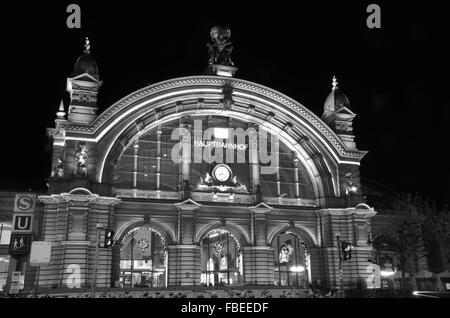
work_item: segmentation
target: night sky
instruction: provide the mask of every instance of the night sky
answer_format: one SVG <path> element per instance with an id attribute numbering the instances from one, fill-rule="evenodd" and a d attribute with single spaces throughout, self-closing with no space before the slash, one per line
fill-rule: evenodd
<path id="1" fill-rule="evenodd" d="M 382 29 L 368 29 L 366 23 L 368 2 L 321 4 L 297 1 L 295 6 L 261 2 L 252 7 L 248 2 L 214 1 L 188 6 L 165 0 L 166 6 L 156 6 L 156 1 L 148 1 L 146 6 L 128 1 L 87 3 L 72 1 L 81 5 L 81 29 L 68 29 L 66 23 L 68 3 L 18 3 L 14 5 L 2 5 L 2 87 L 1 123 L 2 147 L 0 178 L 0 189 L 20 191 L 46 191 L 45 181 L 51 169 L 45 128 L 54 126 L 55 115 L 62 97 L 67 107 L 70 98 L 65 90 L 66 78 L 71 75 L 75 61 L 82 52 L 83 38 L 89 36 L 91 43 L 91 53 L 98 62 L 100 77 L 104 83 L 99 96 L 100 112 L 126 95 L 147 85 L 172 78 L 202 74 L 208 63 L 207 45 L 210 27 L 217 24 L 230 26 L 234 49 L 232 59 L 239 70 L 236 77 L 262 84 L 288 95 L 321 116 L 325 99 L 331 89 L 331 77 L 336 74 L 340 88 L 349 98 L 352 110 L 357 114 L 354 124 L 358 149 L 370 151 L 362 162 L 361 175 L 379 182 L 401 192 L 419 192 L 442 203 L 449 202 L 450 192 L 449 160 L 446 154 L 450 116 L 448 98 L 450 75 L 444 73 L 448 57 L 444 49 L 449 38 L 446 25 L 450 12 L 444 7 L 403 4 L 394 7 L 380 3 Z M 436 89 L 443 93 L 443 99 L 436 93 Z"/>

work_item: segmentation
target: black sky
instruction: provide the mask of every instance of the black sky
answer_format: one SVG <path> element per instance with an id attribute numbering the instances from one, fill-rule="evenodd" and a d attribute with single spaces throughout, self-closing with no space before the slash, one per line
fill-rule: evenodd
<path id="1" fill-rule="evenodd" d="M 398 4 L 395 8 L 381 2 L 382 29 L 368 29 L 366 23 L 368 2 L 319 3 L 310 1 L 293 4 L 250 2 L 212 1 L 194 5 L 171 2 L 156 6 L 155 1 L 139 2 L 73 2 L 81 6 L 81 30 L 66 28 L 66 3 L 17 3 L 13 5 L 2 5 L 2 47 L 3 55 L 1 124 L 2 148 L 0 178 L 0 188 L 6 190 L 22 190 L 45 191 L 50 165 L 45 127 L 51 127 L 61 98 L 68 104 L 68 95 L 65 91 L 66 79 L 72 71 L 75 60 L 82 52 L 83 36 L 91 38 L 91 52 L 99 64 L 100 76 L 104 83 L 99 98 L 100 111 L 126 95 L 149 84 L 176 77 L 202 74 L 208 59 L 206 47 L 211 26 L 218 24 L 227 25 L 232 29 L 231 39 L 235 47 L 232 58 L 239 70 L 237 77 L 269 86 L 295 99 L 320 116 L 323 110 L 323 103 L 331 88 L 331 77 L 336 74 L 341 89 L 350 99 L 352 111 L 356 112 L 355 129 L 358 148 L 369 151 L 361 166 L 362 176 L 382 183 L 402 192 L 420 192 L 442 202 L 449 202 L 450 193 L 448 159 L 446 153 L 450 115 L 445 70 L 448 66 L 445 44 L 449 37 L 447 24 L 450 14 L 446 8 L 435 5 Z M 436 91 L 444 93 L 442 99 Z"/>

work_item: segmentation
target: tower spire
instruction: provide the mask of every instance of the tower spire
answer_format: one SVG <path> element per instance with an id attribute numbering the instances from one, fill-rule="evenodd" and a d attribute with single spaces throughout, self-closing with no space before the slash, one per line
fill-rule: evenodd
<path id="1" fill-rule="evenodd" d="M 56 114 L 59 120 L 60 119 L 65 119 L 66 113 L 64 109 L 64 103 L 62 98 L 61 100 L 58 112 Z"/>

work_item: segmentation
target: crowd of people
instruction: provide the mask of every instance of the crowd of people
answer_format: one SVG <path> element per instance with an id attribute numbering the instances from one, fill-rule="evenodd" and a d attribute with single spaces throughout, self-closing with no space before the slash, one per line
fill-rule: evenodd
<path id="1" fill-rule="evenodd" d="M 48 294 L 31 294 L 25 297 L 32 298 L 332 298 L 336 297 L 336 293 L 334 291 L 317 289 L 313 290 L 312 288 L 305 290 L 272 290 L 267 289 L 257 290 L 241 290 L 237 289 L 221 290 L 204 290 L 182 291 L 131 291 L 127 290 L 119 291 L 113 291 L 97 292 L 94 297 L 91 293 L 63 294 L 56 295 Z M 12 297 L 20 297 L 18 294 Z M 9 295 L 3 295 L 7 297 Z"/>
<path id="2" fill-rule="evenodd" d="M 249 289 L 221 289 L 213 290 L 209 289 L 183 290 L 164 291 L 146 290 L 131 290 L 125 289 L 120 291 L 116 290 L 98 292 L 93 295 L 90 293 L 79 293 L 61 294 L 57 295 L 53 294 L 47 294 L 13 295 L 9 295 L 5 293 L 0 294 L 0 297 L 17 297 L 40 298 L 337 298 L 336 291 L 328 289 L 320 288 L 316 286 L 309 286 L 309 288 L 297 289 L 259 289 L 255 290 Z"/>

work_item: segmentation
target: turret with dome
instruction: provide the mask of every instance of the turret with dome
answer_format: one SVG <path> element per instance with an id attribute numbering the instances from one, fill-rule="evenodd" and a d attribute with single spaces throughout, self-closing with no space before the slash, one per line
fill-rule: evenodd
<path id="1" fill-rule="evenodd" d="M 356 145 L 354 141 L 352 122 L 356 114 L 350 110 L 350 103 L 347 97 L 339 88 L 336 76 L 333 76 L 332 89 L 330 93 L 327 97 L 324 104 L 324 112 L 321 119 L 330 127 L 350 149 L 356 149 Z"/>
<path id="2" fill-rule="evenodd" d="M 96 61 L 92 55 L 90 53 L 90 42 L 88 38 L 86 36 L 85 41 L 83 53 L 77 60 L 74 67 L 74 71 L 72 74 L 73 77 L 86 73 L 92 76 L 96 79 L 98 80 L 99 79 L 98 70 L 98 66 Z"/>
<path id="3" fill-rule="evenodd" d="M 325 113 L 328 112 L 334 112 L 339 110 L 344 107 L 350 107 L 350 103 L 346 95 L 339 89 L 338 84 L 336 77 L 337 76 L 333 76 L 332 89 L 332 90 L 326 99 L 324 105 L 324 109 Z"/>
<path id="4" fill-rule="evenodd" d="M 90 41 L 86 36 L 83 53 L 76 61 L 72 75 L 72 77 L 67 79 L 67 91 L 70 93 L 69 120 L 73 122 L 87 124 L 92 122 L 97 116 L 97 95 L 102 83 L 99 78 L 98 67 L 97 63 L 90 53 Z"/>

